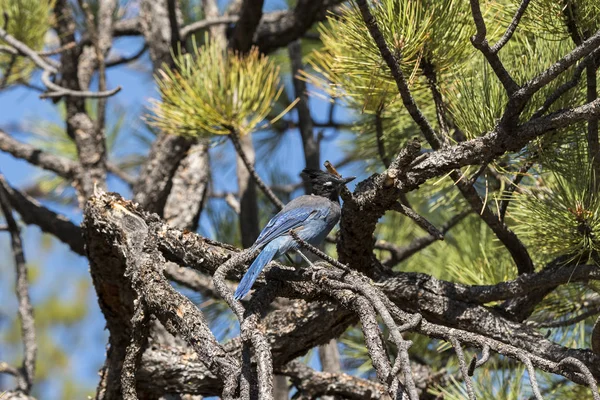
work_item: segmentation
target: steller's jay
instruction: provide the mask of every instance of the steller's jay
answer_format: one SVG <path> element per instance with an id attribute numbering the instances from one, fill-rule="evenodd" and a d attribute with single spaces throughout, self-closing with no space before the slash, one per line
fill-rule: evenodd
<path id="1" fill-rule="evenodd" d="M 276 215 L 270 220 L 260 234 L 250 250 L 263 249 L 246 272 L 234 294 L 234 299 L 241 299 L 248 293 L 260 273 L 269 262 L 274 258 L 284 254 L 290 250 L 295 250 L 308 261 L 304 255 L 298 250 L 298 244 L 289 233 L 292 229 L 305 241 L 313 245 L 319 245 L 340 219 L 341 210 L 339 200 L 340 191 L 345 184 L 351 181 L 356 177 L 344 178 L 318 170 L 305 169 L 302 173 L 303 178 L 310 180 L 313 190 L 313 194 L 300 196 L 291 201 Z"/>

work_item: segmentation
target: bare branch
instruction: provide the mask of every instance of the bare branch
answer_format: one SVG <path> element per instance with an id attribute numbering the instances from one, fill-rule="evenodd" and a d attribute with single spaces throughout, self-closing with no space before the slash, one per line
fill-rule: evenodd
<path id="1" fill-rule="evenodd" d="M 532 119 L 538 118 L 546 113 L 549 109 L 563 94 L 576 87 L 580 80 L 583 72 L 587 67 L 593 63 L 597 55 L 600 54 L 600 46 L 590 53 L 576 66 L 571 79 L 558 87 L 556 89 L 553 93 L 549 95 L 542 106 L 533 114 Z"/>
<path id="2" fill-rule="evenodd" d="M 600 30 L 592 36 L 540 74 L 533 78 L 517 92 L 515 94 L 515 98 L 521 103 L 531 98 L 535 93 L 548 84 L 582 58 L 596 50 L 600 47 Z"/>
<path id="3" fill-rule="evenodd" d="M 407 245 L 402 247 L 383 241 L 377 241 L 374 246 L 377 249 L 386 250 L 391 253 L 391 257 L 383 262 L 383 265 L 390 268 L 406 259 L 438 240 L 439 240 L 438 236 L 431 234 L 417 238 Z M 469 209 L 462 212 L 454 216 L 440 228 L 440 232 L 443 236 L 473 211 Z"/>
<path id="4" fill-rule="evenodd" d="M 471 10 L 477 31 L 475 35 L 471 39 L 473 46 L 479 50 L 485 57 L 503 86 L 509 96 L 512 96 L 519 88 L 516 83 L 505 68 L 497 54 L 490 48 L 486 38 L 487 32 L 486 26 L 480 9 L 479 0 L 470 0 Z"/>
<path id="5" fill-rule="evenodd" d="M 14 210 L 18 212 L 23 222 L 30 225 L 37 225 L 43 232 L 51 234 L 69 246 L 71 250 L 77 254 L 85 255 L 84 243 L 80 227 L 74 224 L 66 217 L 50 210 L 42 205 L 34 199 L 13 188 L 5 181 L 3 176 L 0 175 L 0 190 L 4 190 L 8 195 L 9 201 Z"/>
<path id="6" fill-rule="evenodd" d="M 196 32 L 216 25 L 236 23 L 241 18 L 237 15 L 226 15 L 222 16 L 213 17 L 193 22 L 181 28 L 180 33 L 181 38 L 185 41 L 188 37 Z"/>
<path id="7" fill-rule="evenodd" d="M 279 209 L 282 209 L 284 206 L 282 202 L 264 182 L 258 175 L 252 164 L 248 159 L 239 141 L 239 137 L 237 132 L 232 132 L 229 137 L 238 155 L 243 162 L 246 168 L 253 179 L 270 201 L 274 205 Z"/>
<path id="8" fill-rule="evenodd" d="M 600 400 L 600 396 L 597 385 L 596 381 L 590 371 L 584 363 L 577 359 L 571 357 L 567 357 L 559 363 L 559 367 L 563 367 L 568 366 L 574 367 L 578 369 L 583 373 L 592 393 L 594 400 Z"/>
<path id="9" fill-rule="evenodd" d="M 0 38 L 6 42 L 21 54 L 27 57 L 33 61 L 35 65 L 43 70 L 42 77 L 42 81 L 46 87 L 52 91 L 41 95 L 40 98 L 53 97 L 61 97 L 66 96 L 92 98 L 104 98 L 109 97 L 117 93 L 121 90 L 120 86 L 108 91 L 93 92 L 87 91 L 78 91 L 69 89 L 56 84 L 51 81 L 51 76 L 55 75 L 59 72 L 57 68 L 45 60 L 37 53 L 21 42 L 16 39 L 5 31 L 4 29 L 0 28 Z"/>
<path id="10" fill-rule="evenodd" d="M 18 308 L 23 346 L 23 362 L 21 370 L 22 382 L 19 379 L 19 385 L 18 389 L 22 391 L 26 394 L 30 393 L 33 383 L 35 372 L 37 349 L 33 309 L 29 295 L 28 269 L 26 264 L 19 227 L 13 217 L 8 194 L 4 187 L 0 185 L 0 204 L 11 238 L 11 244 L 16 270 L 16 282 L 15 289 L 18 302 Z"/>
<path id="11" fill-rule="evenodd" d="M 456 337 L 452 335 L 449 339 L 457 355 L 458 360 L 461 373 L 464 382 L 466 386 L 467 392 L 470 400 L 475 400 L 476 398 L 471 377 L 469 373 L 469 369 L 467 366 L 463 350 L 460 341 Z"/>
<path id="12" fill-rule="evenodd" d="M 498 53 L 508 42 L 511 38 L 517 27 L 520 21 L 526 10 L 530 0 L 521 0 L 521 3 L 505 33 L 498 41 L 490 50 L 494 54 Z"/>
<path id="13" fill-rule="evenodd" d="M 420 227 L 426 231 L 437 240 L 443 240 L 445 235 L 432 224 L 423 217 L 410 208 L 400 203 L 397 203 L 393 205 L 392 209 L 403 214 L 413 220 Z"/>
<path id="14" fill-rule="evenodd" d="M 0 128 L 0 150 L 9 153 L 17 158 L 23 159 L 32 164 L 53 172 L 68 180 L 73 180 L 78 172 L 78 167 L 77 163 L 65 158 L 46 152 L 28 144 L 17 141 Z"/>
<path id="15" fill-rule="evenodd" d="M 527 355 L 520 355 L 520 360 L 526 365 L 531 385 L 532 389 L 534 395 L 537 400 L 543 400 L 538 383 L 537 384 L 536 372 L 531 360 Z"/>

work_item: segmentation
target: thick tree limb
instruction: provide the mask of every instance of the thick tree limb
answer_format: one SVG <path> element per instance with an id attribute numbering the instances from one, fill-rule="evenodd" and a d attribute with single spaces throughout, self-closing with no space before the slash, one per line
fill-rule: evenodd
<path id="1" fill-rule="evenodd" d="M 559 373 L 579 383 L 586 381 L 582 375 L 558 368 L 557 363 L 564 357 L 574 357 L 588 365 L 595 379 L 600 376 L 600 370 L 594 366 L 600 365 L 600 359 L 592 351 L 568 349 L 551 342 L 530 328 L 520 323 L 507 320 L 491 309 L 458 299 L 462 289 L 455 285 L 451 295 L 443 290 L 444 285 L 424 274 L 397 274 L 392 279 L 384 280 L 380 287 L 388 298 L 402 310 L 421 313 L 427 319 L 412 329 L 432 337 L 448 338 L 450 334 L 455 335 L 462 343 L 482 347 L 488 345 L 492 351 L 518 358 L 519 352 L 526 352 L 535 367 L 551 372 Z M 338 335 L 351 323 L 356 322 L 356 315 L 334 304 L 315 302 L 303 305 L 301 301 L 293 308 L 273 311 L 259 325 L 259 329 L 264 330 L 272 349 L 274 367 L 285 364 L 315 345 L 323 343 Z M 156 225 L 153 231 L 160 236 L 159 243 L 162 251 L 167 257 L 196 267 L 211 273 L 224 262 L 230 252 L 222 247 L 217 247 L 192 233 L 181 233 L 162 225 L 156 218 L 147 215 L 115 197 L 109 204 L 116 202 L 144 219 L 148 225 Z M 276 267 L 267 271 L 266 276 L 271 282 L 266 291 L 278 291 L 285 296 L 301 296 L 306 299 L 316 299 L 323 296 L 310 280 L 312 273 L 307 270 L 293 271 Z M 514 282 L 508 285 L 511 289 L 505 288 L 499 289 L 501 293 L 488 294 L 487 289 L 473 288 L 474 293 L 483 290 L 479 300 L 490 301 L 509 292 L 512 294 L 528 290 L 536 279 L 526 274 L 518 278 L 520 290 L 511 292 Z M 325 279 L 342 280 L 345 272 L 338 270 L 320 270 Z M 539 274 L 556 274 L 562 279 L 574 272 L 567 268 Z M 404 323 L 412 318 L 394 310 L 393 317 Z M 580 269 L 594 276 L 599 273 L 596 267 L 584 267 Z M 577 266 L 572 279 L 579 279 Z M 241 342 L 233 341 L 233 345 L 241 349 Z M 463 292 L 466 299 L 471 295 L 468 290 Z M 294 339 L 301 335 L 304 339 L 300 342 Z M 260 292 L 262 287 L 258 281 L 257 287 Z M 304 315 L 299 321 L 297 315 Z M 436 321 L 434 325 L 427 321 Z"/>
<path id="2" fill-rule="evenodd" d="M 87 241 L 91 272 L 100 301 L 101 308 L 107 320 L 107 325 L 111 333 L 110 342 L 114 355 L 109 352 L 108 379 L 107 392 L 102 394 L 102 398 L 118 398 L 121 389 L 120 380 L 120 364 L 115 361 L 125 359 L 125 349 L 129 343 L 132 331 L 130 320 L 133 316 L 135 294 L 130 284 L 129 279 L 142 295 L 149 312 L 155 315 L 172 334 L 181 335 L 208 365 L 209 369 L 225 383 L 224 397 L 230 397 L 235 386 L 231 380 L 237 376 L 238 365 L 236 360 L 226 353 L 215 339 L 198 309 L 186 298 L 174 290 L 168 283 L 162 274 L 162 266 L 165 262 L 157 249 L 157 237 L 151 234 L 152 223 L 144 221 L 130 205 L 114 195 L 104 194 L 90 200 L 86 207 L 83 224 Z M 131 271 L 127 281 L 121 278 L 127 269 Z"/>

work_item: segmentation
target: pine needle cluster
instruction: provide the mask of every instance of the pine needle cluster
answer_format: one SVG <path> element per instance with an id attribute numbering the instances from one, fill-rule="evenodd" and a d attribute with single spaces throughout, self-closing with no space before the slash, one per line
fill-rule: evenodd
<path id="1" fill-rule="evenodd" d="M 0 0 L 0 24 L 9 34 L 36 51 L 42 50 L 46 33 L 52 24 L 51 12 L 54 4 L 54 0 Z M 34 65 L 30 60 L 25 57 L 17 56 L 0 52 L 0 74 L 3 76 L 8 76 L 7 84 L 9 85 L 20 80 L 26 80 L 34 69 Z"/>
<path id="2" fill-rule="evenodd" d="M 154 100 L 151 107 L 152 114 L 146 116 L 149 124 L 168 134 L 181 135 L 192 137 L 207 137 L 211 135 L 226 135 L 234 131 L 241 135 L 246 135 L 257 129 L 260 123 L 264 121 L 283 90 L 279 77 L 279 67 L 255 48 L 243 55 L 230 50 L 223 50 L 215 41 L 207 39 L 205 45 L 198 47 L 194 41 L 191 53 L 174 56 L 174 67 L 164 66 L 156 77 L 161 97 L 160 101 Z"/>
<path id="3" fill-rule="evenodd" d="M 554 154 L 547 164 L 548 169 L 554 169 L 545 175 L 542 188 L 522 187 L 523 191 L 515 196 L 515 206 L 510 214 L 516 222 L 515 229 L 538 253 L 549 259 L 560 256 L 568 256 L 568 261 L 585 262 L 592 261 L 597 263 L 597 255 L 600 248 L 600 199 L 597 194 L 597 184 L 595 174 L 584 153 L 567 147 L 562 149 L 562 154 Z M 560 148 L 554 153 L 561 153 Z"/>

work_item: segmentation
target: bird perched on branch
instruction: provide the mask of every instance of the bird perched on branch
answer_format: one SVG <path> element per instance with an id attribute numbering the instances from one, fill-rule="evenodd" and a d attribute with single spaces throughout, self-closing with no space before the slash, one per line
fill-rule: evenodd
<path id="1" fill-rule="evenodd" d="M 340 219 L 341 210 L 339 200 L 340 191 L 346 183 L 352 181 L 355 177 L 343 178 L 338 174 L 316 170 L 304 169 L 301 175 L 311 183 L 313 190 L 313 194 L 300 196 L 291 201 L 276 215 L 270 220 L 260 234 L 250 250 L 262 249 L 247 271 L 234 294 L 234 298 L 241 299 L 248 293 L 260 273 L 271 260 L 284 254 L 290 250 L 298 252 L 306 261 L 311 262 L 300 252 L 298 243 L 289 233 L 293 230 L 303 240 L 313 245 L 320 244 Z"/>

